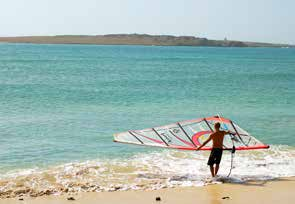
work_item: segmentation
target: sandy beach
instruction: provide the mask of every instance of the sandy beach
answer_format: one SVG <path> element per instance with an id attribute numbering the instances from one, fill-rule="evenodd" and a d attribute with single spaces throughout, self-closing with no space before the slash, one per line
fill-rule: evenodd
<path id="1" fill-rule="evenodd" d="M 28 197 L 5 199 L 0 200 L 0 204 L 19 204 L 17 203 L 35 204 L 39 203 L 46 204 L 54 204 L 79 203 L 84 204 L 101 203 L 116 204 L 114 203 L 139 204 L 137 203 L 146 204 L 155 203 L 176 204 L 180 203 L 187 204 L 194 203 L 211 204 L 234 203 L 243 204 L 249 203 L 253 204 L 268 203 L 278 203 L 283 204 L 291 203 L 295 198 L 294 190 L 295 188 L 295 180 L 294 176 L 289 178 L 282 178 L 269 181 L 254 181 L 241 184 L 229 184 L 229 183 L 213 185 L 209 185 L 202 187 L 184 187 L 165 189 L 150 191 L 125 191 L 92 193 L 80 193 L 73 195 L 49 196 L 45 196 L 34 198 Z M 71 197 L 75 198 L 72 201 L 67 199 Z M 160 196 L 160 201 L 155 199 Z"/>

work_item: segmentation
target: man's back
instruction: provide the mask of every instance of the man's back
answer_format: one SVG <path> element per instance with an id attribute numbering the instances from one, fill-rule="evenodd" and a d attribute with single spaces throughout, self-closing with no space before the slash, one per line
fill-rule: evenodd
<path id="1" fill-rule="evenodd" d="M 214 125 L 215 130 L 204 143 L 197 148 L 197 150 L 201 149 L 204 146 L 211 140 L 213 140 L 213 148 L 212 148 L 210 156 L 207 163 L 210 167 L 210 169 L 212 177 L 213 177 L 217 174 L 222 155 L 223 149 L 222 150 L 223 145 L 223 141 L 225 134 L 228 134 L 228 131 L 220 131 L 220 123 L 218 122 L 217 121 Z M 216 164 L 215 167 L 214 169 L 214 164 Z"/>
<path id="2" fill-rule="evenodd" d="M 213 133 L 209 136 L 212 138 L 213 142 L 213 148 L 222 148 L 223 144 L 224 135 L 227 133 L 224 131 L 217 131 Z"/>

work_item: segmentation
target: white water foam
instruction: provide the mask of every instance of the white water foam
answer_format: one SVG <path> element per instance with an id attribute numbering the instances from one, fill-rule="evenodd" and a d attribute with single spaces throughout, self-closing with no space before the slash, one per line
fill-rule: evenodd
<path id="1" fill-rule="evenodd" d="M 208 178 L 210 178 L 210 172 L 206 163 L 210 152 L 193 152 L 183 151 L 166 150 L 149 153 L 144 153 L 138 154 L 130 158 L 89 161 L 78 163 L 70 163 L 43 170 L 34 169 L 8 173 L 0 178 L 0 187 L 1 197 L 16 196 L 20 193 L 35 196 L 46 194 L 58 194 L 66 192 L 95 191 L 104 191 L 148 189 L 158 189 L 167 187 L 184 186 L 199 186 L 206 185 Z M 295 176 L 295 148 L 287 146 L 272 146 L 269 150 L 237 151 L 234 160 L 234 166 L 230 178 L 226 177 L 230 169 L 231 162 L 231 154 L 225 151 L 223 157 L 219 173 L 221 177 L 220 182 L 239 183 L 244 183 L 251 180 L 267 180 L 282 177 L 286 177 Z"/>

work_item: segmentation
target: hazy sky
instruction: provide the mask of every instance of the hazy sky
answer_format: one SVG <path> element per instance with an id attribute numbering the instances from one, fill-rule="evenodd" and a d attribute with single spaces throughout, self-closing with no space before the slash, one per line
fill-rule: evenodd
<path id="1" fill-rule="evenodd" d="M 202 37 L 206 37 L 210 39 L 222 39 L 226 37 L 230 39 L 249 41 L 272 42 L 290 43 L 295 44 L 295 0 L 178 0 L 0 0 L 0 36 L 45 35 L 75 34 L 90 35 L 116 33 L 136 33 L 159 34 L 182 35 L 190 35 Z"/>

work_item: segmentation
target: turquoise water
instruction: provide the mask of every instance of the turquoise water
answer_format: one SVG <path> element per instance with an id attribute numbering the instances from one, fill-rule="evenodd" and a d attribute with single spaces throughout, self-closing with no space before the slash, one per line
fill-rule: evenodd
<path id="1" fill-rule="evenodd" d="M 295 49 L 249 48 L 180 47 L 132 46 L 61 45 L 4 44 L 0 44 L 0 172 L 7 172 L 12 170 L 59 165 L 70 162 L 100 159 L 128 158 L 139 153 L 149 153 L 155 149 L 112 143 L 112 134 L 131 129 L 138 129 L 167 124 L 176 121 L 219 114 L 232 119 L 243 128 L 267 144 L 295 146 Z"/>

